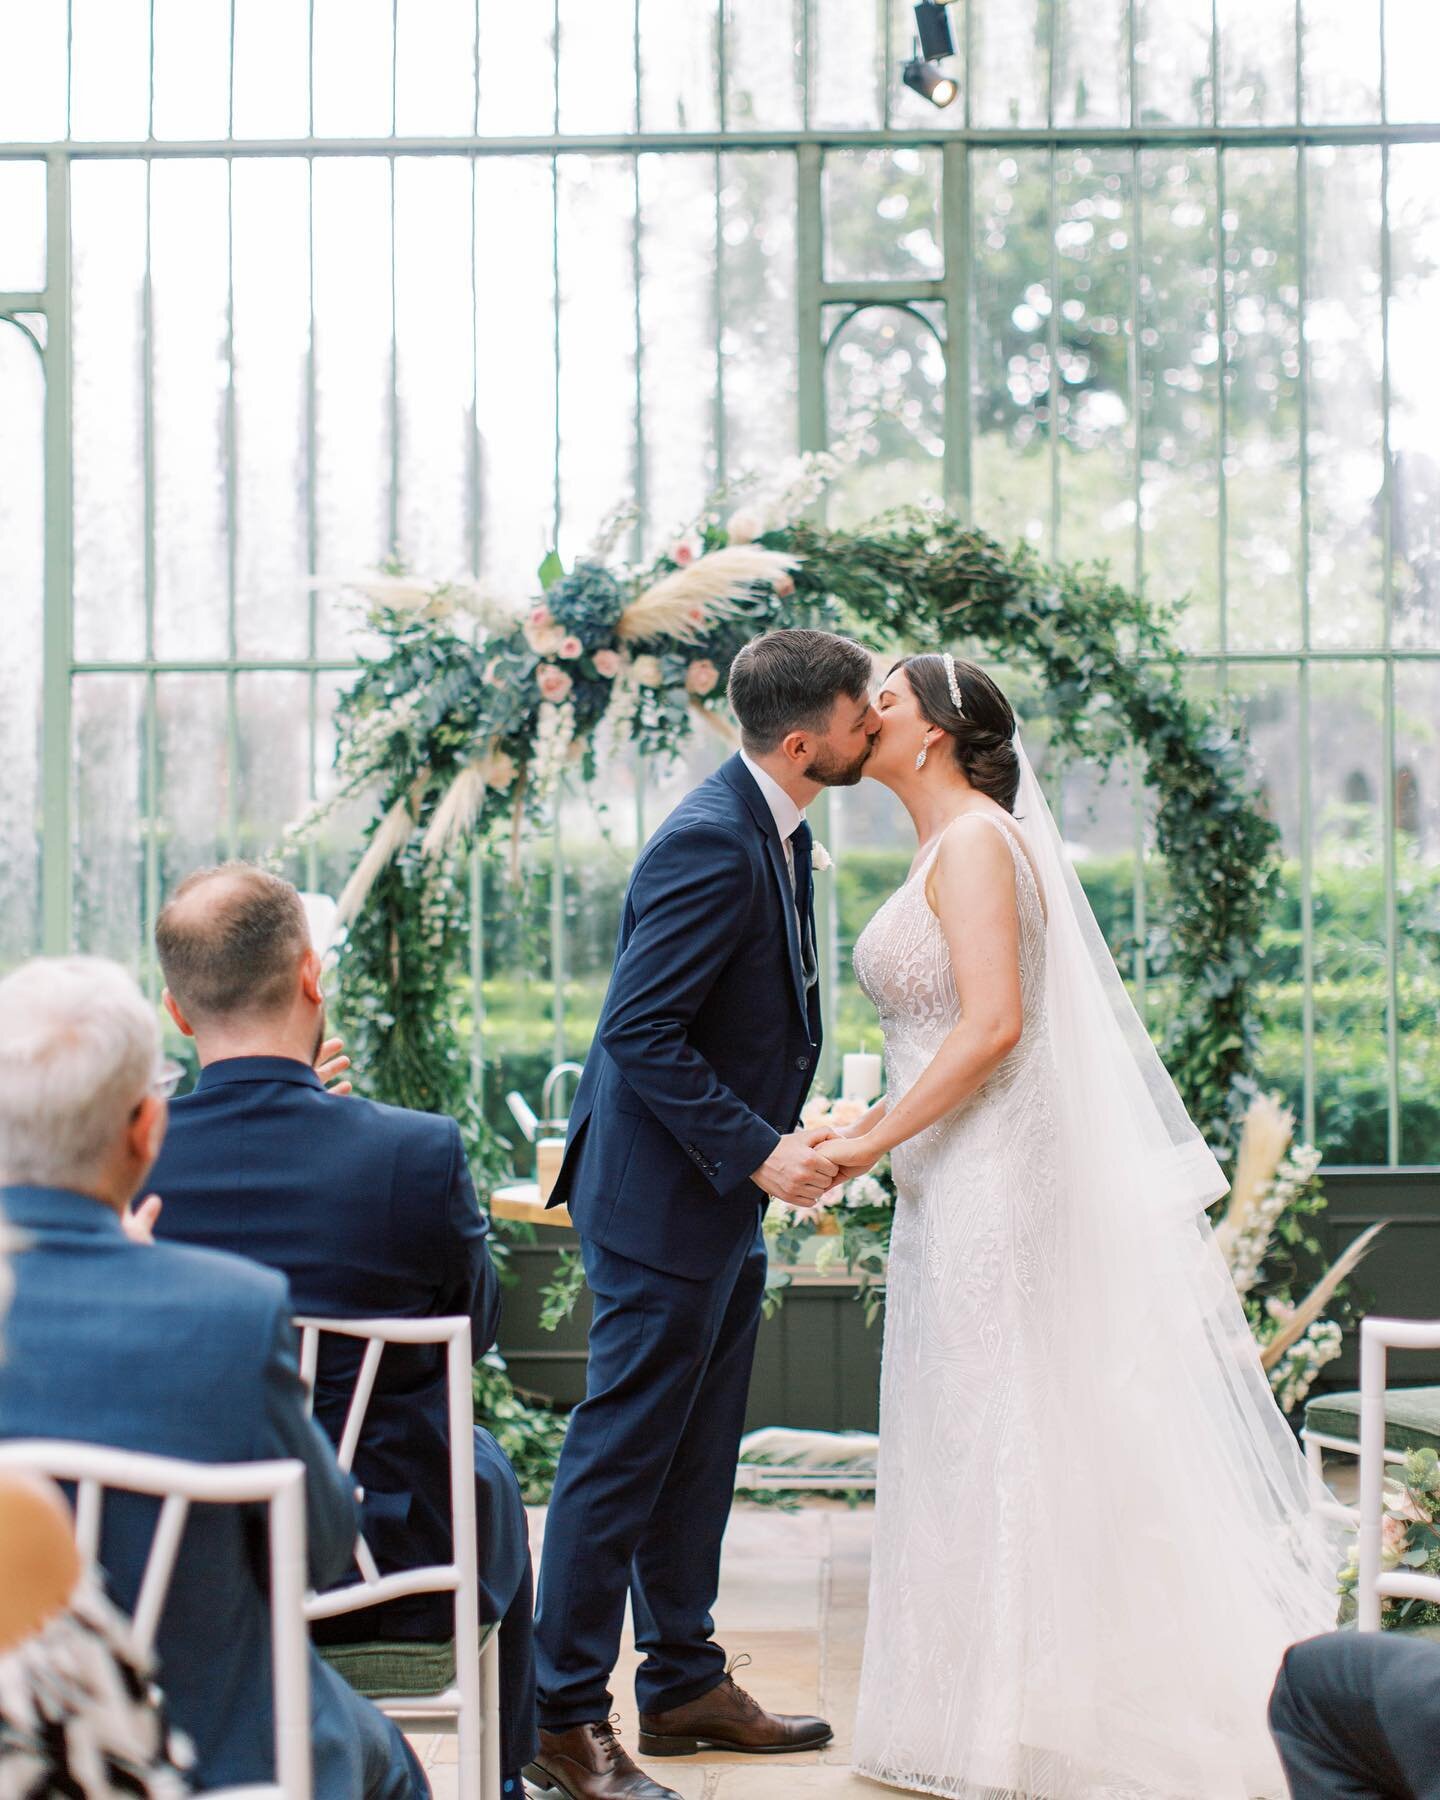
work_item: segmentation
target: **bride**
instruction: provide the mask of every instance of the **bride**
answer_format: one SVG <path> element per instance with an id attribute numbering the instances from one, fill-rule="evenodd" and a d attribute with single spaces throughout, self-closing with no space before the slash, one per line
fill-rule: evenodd
<path id="1" fill-rule="evenodd" d="M 1008 701 L 981 668 L 947 655 L 917 655 L 895 665 L 877 698 L 883 727 L 865 772 L 893 790 L 911 814 L 919 844 L 909 878 L 870 920 L 855 949 L 856 975 L 884 1024 L 888 1096 L 826 1152 L 851 1175 L 890 1152 L 898 1196 L 888 1277 L 875 1552 L 855 1744 L 856 1769 L 893 1786 L 946 1796 L 1230 1800 L 1285 1792 L 1266 1729 L 1266 1700 L 1285 1647 L 1334 1625 L 1334 1561 L 1298 1448 L 1275 1405 L 1204 1211 L 1227 1187 L 1130 1004 L 1022 748 Z"/>

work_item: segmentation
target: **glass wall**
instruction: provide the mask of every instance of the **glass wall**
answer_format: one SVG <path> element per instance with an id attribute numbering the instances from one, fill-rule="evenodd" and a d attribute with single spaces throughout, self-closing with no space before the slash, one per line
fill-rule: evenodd
<path id="1" fill-rule="evenodd" d="M 1440 382 L 1430 341 L 1440 309 L 1440 129 L 1432 81 L 1440 20 L 1417 0 L 973 0 L 952 7 L 962 97 L 939 112 L 900 82 L 912 24 L 902 0 L 560 0 L 513 6 L 437 0 L 48 0 L 7 20 L 0 113 L 0 656 L 0 961 L 71 942 L 139 963 L 164 893 L 195 862 L 267 848 L 328 778 L 332 702 L 362 646 L 342 580 L 393 555 L 430 578 L 470 572 L 520 598 L 551 545 L 573 557 L 617 502 L 636 503 L 635 553 L 657 549 L 723 481 L 832 440 L 859 450 L 828 504 L 842 522 L 900 503 L 948 503 L 991 532 L 1066 558 L 1100 559 L 1175 607 L 1193 688 L 1244 725 L 1286 850 L 1282 898 L 1263 944 L 1264 1068 L 1336 1162 L 1440 1162 L 1440 749 Z M 685 770 L 609 769 L 602 791 L 570 794 L 552 838 L 532 846 L 525 902 L 477 883 L 488 1015 L 482 1041 L 503 1087 L 588 1044 L 630 856 L 689 778 L 724 752 L 698 740 Z M 1053 772 L 1066 830 L 1117 952 L 1154 1017 L 1169 1005 L 1147 797 L 1131 770 Z M 842 860 L 830 912 L 832 1052 L 854 1046 L 866 1020 L 845 972 L 854 932 L 907 859 L 900 823 L 865 789 L 835 798 L 820 829 Z M 291 872 L 335 892 L 364 818 L 353 810 Z M 1041 734 L 1043 703 L 1015 679 Z"/>

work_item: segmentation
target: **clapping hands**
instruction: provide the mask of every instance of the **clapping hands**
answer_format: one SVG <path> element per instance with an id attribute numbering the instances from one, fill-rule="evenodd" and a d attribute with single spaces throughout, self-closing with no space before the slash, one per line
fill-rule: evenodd
<path id="1" fill-rule="evenodd" d="M 315 1059 L 314 1069 L 321 1082 L 329 1092 L 339 1095 L 350 1095 L 353 1091 L 353 1085 L 350 1080 L 342 1078 L 351 1065 L 349 1058 L 343 1054 L 344 1048 L 344 1039 L 337 1036 L 323 1040 Z"/>

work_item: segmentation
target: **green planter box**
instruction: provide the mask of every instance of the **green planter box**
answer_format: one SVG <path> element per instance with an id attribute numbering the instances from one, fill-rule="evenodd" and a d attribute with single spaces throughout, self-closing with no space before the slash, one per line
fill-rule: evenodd
<path id="1" fill-rule="evenodd" d="M 762 1322 L 746 1428 L 778 1424 L 808 1429 L 873 1431 L 877 1428 L 881 1334 L 880 1320 L 868 1328 L 852 1282 L 828 1278 L 822 1283 L 793 1285 L 776 1315 Z M 553 1279 L 560 1250 L 577 1246 L 576 1235 L 568 1229 L 544 1227 L 536 1244 L 511 1243 L 511 1268 L 517 1279 L 505 1292 L 499 1344 L 515 1386 L 569 1408 L 584 1395 L 589 1299 L 583 1293 L 573 1315 L 553 1333 L 539 1329 L 540 1290 Z"/>

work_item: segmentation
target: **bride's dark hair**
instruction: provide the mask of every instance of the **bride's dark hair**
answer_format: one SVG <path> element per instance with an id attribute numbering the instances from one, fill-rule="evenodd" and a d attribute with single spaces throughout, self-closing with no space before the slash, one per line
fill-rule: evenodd
<path id="1" fill-rule="evenodd" d="M 993 680 L 977 665 L 957 657 L 952 659 L 964 709 L 958 713 L 951 696 L 944 657 L 934 652 L 904 657 L 891 668 L 904 670 L 923 718 L 946 733 L 952 741 L 956 762 L 973 788 L 991 798 L 1013 815 L 1020 779 L 1020 765 L 1014 743 L 1016 720 L 1008 700 Z"/>

